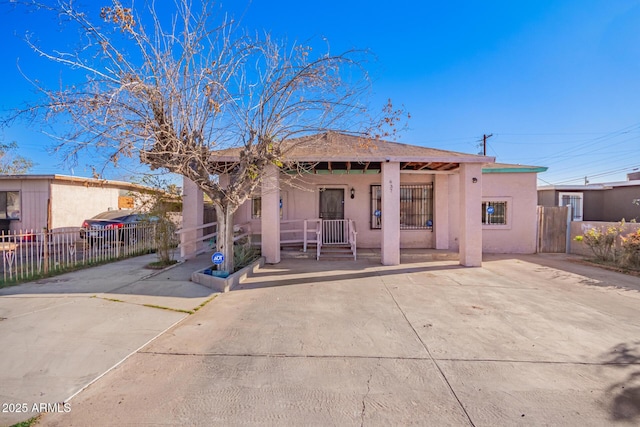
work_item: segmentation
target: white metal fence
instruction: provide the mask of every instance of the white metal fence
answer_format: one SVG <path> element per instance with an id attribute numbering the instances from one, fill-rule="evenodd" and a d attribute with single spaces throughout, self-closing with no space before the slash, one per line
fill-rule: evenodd
<path id="1" fill-rule="evenodd" d="M 338 220 L 325 220 L 317 218 L 311 219 L 280 220 L 280 245 L 302 245 L 303 251 L 307 252 L 308 246 L 316 245 L 316 258 L 320 259 L 322 245 L 349 245 L 356 260 L 357 236 L 355 221 L 350 219 Z M 180 255 L 184 260 L 202 253 L 215 251 L 218 231 L 217 222 L 212 222 L 195 227 L 181 229 L 175 232 L 180 240 Z M 260 244 L 260 240 L 252 239 L 252 236 L 260 236 L 262 231 L 253 231 L 250 221 L 246 223 L 234 225 L 234 241 L 248 237 L 249 243 Z"/>
<path id="2" fill-rule="evenodd" d="M 323 235 L 322 240 L 322 245 L 343 245 L 348 243 L 349 235 L 348 226 L 350 221 L 342 219 L 338 219 L 334 220 L 322 220 L 322 231 Z"/>
<path id="3" fill-rule="evenodd" d="M 214 251 L 217 246 L 218 226 L 218 222 L 211 222 L 199 226 L 188 228 L 179 229 L 175 233 L 179 240 L 180 256 L 184 259 L 210 251 Z M 247 223 L 234 225 L 234 242 L 244 238 L 248 238 L 250 243 L 252 234 L 251 223 Z"/>
<path id="4" fill-rule="evenodd" d="M 21 230 L 0 233 L 0 249 L 2 256 L 0 283 L 6 283 L 34 279 L 54 273 L 73 269 L 79 266 L 105 262 L 152 252 L 156 249 L 155 234 L 155 223 L 138 223 L 110 229 L 85 229 L 78 227 L 69 227 L 54 229 L 49 231 Z"/>

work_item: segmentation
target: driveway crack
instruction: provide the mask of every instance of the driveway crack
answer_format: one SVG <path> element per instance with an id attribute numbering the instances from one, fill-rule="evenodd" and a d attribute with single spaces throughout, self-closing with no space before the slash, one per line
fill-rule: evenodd
<path id="1" fill-rule="evenodd" d="M 429 358 L 439 373 L 442 379 L 452 395 L 454 397 L 463 413 L 472 427 L 476 427 L 474 423 L 462 402 L 456 393 L 437 361 L 433 356 L 426 344 L 422 339 L 408 318 L 406 314 L 399 304 L 395 297 L 381 276 L 381 280 L 385 288 L 389 295 L 418 340 L 426 352 Z"/>
<path id="2" fill-rule="evenodd" d="M 364 427 L 364 423 L 366 408 L 366 400 L 368 397 L 370 393 L 370 383 L 372 378 L 373 372 L 371 372 L 367 381 L 367 390 L 365 394 L 362 399 L 361 420 L 361 427 Z"/>

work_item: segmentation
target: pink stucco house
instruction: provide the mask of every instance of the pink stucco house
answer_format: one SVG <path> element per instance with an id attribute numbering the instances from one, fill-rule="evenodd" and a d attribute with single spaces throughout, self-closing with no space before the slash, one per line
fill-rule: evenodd
<path id="1" fill-rule="evenodd" d="M 490 157 L 330 133 L 296 139 L 285 147 L 285 160 L 297 165 L 294 172 L 286 164 L 281 168 L 272 165 L 263 178 L 261 190 L 240 207 L 234 218 L 234 223 L 248 226 L 252 233 L 260 235 L 262 253 L 268 263 L 278 263 L 281 258 L 281 247 L 290 244 L 304 245 L 307 250 L 316 250 L 321 260 L 323 247 L 346 246 L 356 253 L 357 248 L 380 248 L 382 265 L 396 265 L 400 263 L 400 248 L 440 249 L 459 252 L 460 265 L 481 266 L 482 253 L 534 253 L 536 249 L 536 209 L 537 201 L 536 174 L 547 169 L 542 167 L 500 164 Z M 191 182 L 185 179 L 183 223 L 186 230 L 202 224 L 202 192 Z M 213 162 L 233 162 L 239 159 L 240 148 L 214 153 Z M 196 247 L 185 252 L 186 258 L 195 253 Z"/>

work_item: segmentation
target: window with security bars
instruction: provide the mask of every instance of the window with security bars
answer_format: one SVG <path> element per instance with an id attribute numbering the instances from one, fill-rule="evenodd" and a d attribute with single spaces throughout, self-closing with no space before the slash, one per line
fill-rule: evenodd
<path id="1" fill-rule="evenodd" d="M 400 230 L 422 229 L 433 230 L 433 186 L 430 182 L 429 184 L 404 185 L 400 185 Z M 380 185 L 371 185 L 371 203 L 370 207 L 371 229 L 381 229 L 382 205 L 382 189 Z"/>
<path id="2" fill-rule="evenodd" d="M 582 221 L 583 217 L 583 193 L 580 192 L 576 193 L 567 193 L 563 192 L 559 193 L 560 201 L 559 206 L 571 206 L 571 221 Z"/>
<path id="3" fill-rule="evenodd" d="M 482 203 L 482 225 L 507 225 L 507 202 L 503 201 L 488 201 Z"/>

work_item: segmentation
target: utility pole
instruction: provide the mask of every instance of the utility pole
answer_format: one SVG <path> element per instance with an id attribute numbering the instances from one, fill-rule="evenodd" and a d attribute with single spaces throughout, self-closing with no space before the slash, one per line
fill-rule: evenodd
<path id="1" fill-rule="evenodd" d="M 488 134 L 490 135 L 485 134 L 483 135 L 482 144 L 482 152 L 478 154 L 481 154 L 485 156 L 486 156 L 487 152 L 487 139 L 493 136 L 493 134 Z"/>

